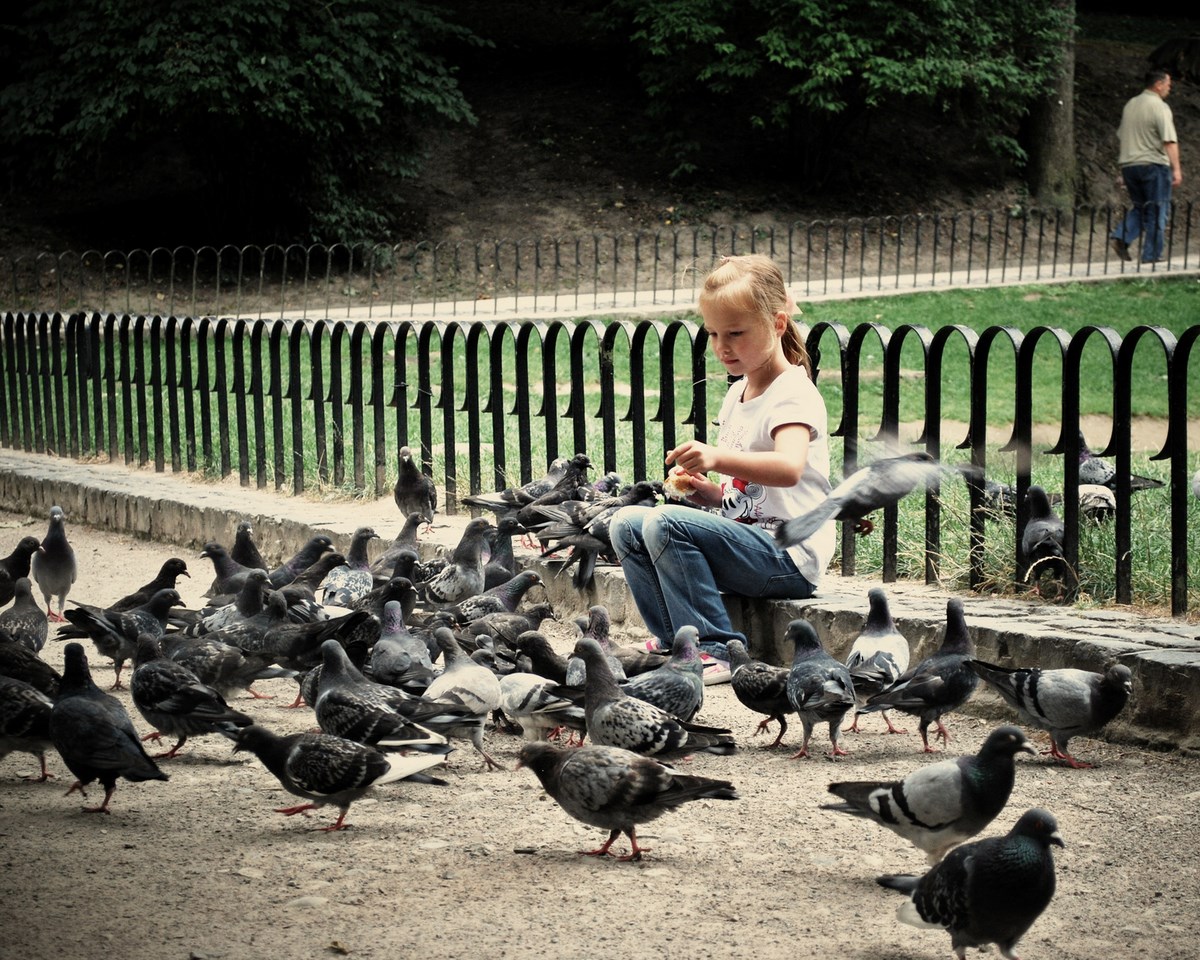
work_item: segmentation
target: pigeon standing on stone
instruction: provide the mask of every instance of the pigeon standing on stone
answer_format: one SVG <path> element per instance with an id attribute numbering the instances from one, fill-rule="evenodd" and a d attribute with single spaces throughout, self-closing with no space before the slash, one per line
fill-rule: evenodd
<path id="1" fill-rule="evenodd" d="M 846 659 L 846 664 L 854 684 L 857 702 L 861 705 L 871 696 L 892 685 L 908 668 L 911 654 L 909 643 L 897 629 L 891 615 L 886 592 L 877 586 L 868 592 L 869 610 L 867 618 Z M 890 734 L 904 734 L 905 730 L 894 726 L 884 710 L 880 712 Z M 857 732 L 858 712 L 847 731 Z"/>
<path id="2" fill-rule="evenodd" d="M 698 647 L 699 633 L 696 627 L 687 625 L 678 630 L 674 638 L 669 657 L 664 664 L 656 669 L 629 679 L 623 688 L 626 694 L 653 704 L 684 721 L 691 721 L 703 706 L 704 696 L 703 665 Z"/>
<path id="3" fill-rule="evenodd" d="M 928 742 L 928 726 L 935 722 L 937 734 L 945 744 L 949 744 L 949 733 L 941 719 L 943 715 L 956 709 L 968 700 L 978 684 L 978 678 L 966 663 L 974 654 L 974 644 L 967 628 L 961 599 L 951 598 L 947 605 L 947 620 L 942 645 L 938 650 L 905 673 L 890 687 L 870 697 L 861 709 L 865 712 L 895 708 L 920 718 L 918 727 L 926 752 L 934 752 Z"/>
<path id="4" fill-rule="evenodd" d="M 818 722 L 828 722 L 833 757 L 844 756 L 848 753 L 839 746 L 839 739 L 842 719 L 856 705 L 853 681 L 845 665 L 824 650 L 814 629 L 806 620 L 796 619 L 789 624 L 784 639 L 793 641 L 795 653 L 789 673 L 786 690 L 790 704 L 800 718 L 804 733 L 802 747 L 792 758 L 809 757 L 808 746 L 813 729 Z"/>
<path id="5" fill-rule="evenodd" d="M 331 804 L 338 807 L 339 815 L 334 824 L 319 829 L 328 832 L 346 829 L 345 817 L 351 804 L 375 786 L 404 779 L 445 761 L 444 756 L 421 753 L 403 755 L 383 752 L 373 747 L 327 734 L 299 733 L 281 737 L 259 724 L 243 727 L 237 734 L 235 751 L 248 750 L 254 753 L 287 791 L 309 802 L 291 807 L 275 808 L 275 812 L 290 816 Z"/>
<path id="6" fill-rule="evenodd" d="M 467 506 L 491 511 L 499 517 L 514 515 L 518 510 L 544 495 L 561 483 L 578 487 L 586 481 L 586 471 L 591 468 L 591 462 L 586 454 L 579 453 L 570 458 L 558 458 L 553 461 L 545 475 L 521 486 L 502 490 L 493 495 L 468 496 L 461 499 Z"/>
<path id="7" fill-rule="evenodd" d="M 35 537 L 27 536 L 22 538 L 12 552 L 6 557 L 0 559 L 0 608 L 13 600 L 15 582 L 22 577 L 30 577 L 32 556 L 38 551 L 40 544 Z"/>
<path id="8" fill-rule="evenodd" d="M 428 602 L 435 605 L 452 606 L 482 592 L 484 588 L 484 550 L 492 524 L 484 518 L 475 518 L 468 523 L 446 566 L 424 583 L 424 593 Z"/>
<path id="9" fill-rule="evenodd" d="M 769 724 L 773 719 L 780 723 L 779 734 L 768 748 L 778 747 L 787 729 L 787 715 L 795 711 L 787 695 L 787 682 L 790 670 L 753 659 L 749 655 L 742 641 L 734 639 L 727 643 L 731 669 L 731 685 L 738 700 L 751 711 L 767 715 L 756 727 L 754 735 L 769 731 Z"/>
<path id="10" fill-rule="evenodd" d="M 1014 947 L 1051 902 L 1056 886 L 1054 861 L 1049 847 L 1064 846 L 1055 817 L 1044 809 L 1032 808 L 1025 812 L 1008 834 L 958 846 L 924 876 L 900 875 L 878 877 L 879 885 L 905 893 L 911 898 L 897 910 L 898 919 L 912 926 L 942 928 L 950 932 L 953 949 L 959 960 L 964 960 L 967 948 L 995 943 L 1005 960 L 1015 960 Z"/>
<path id="11" fill-rule="evenodd" d="M 77 569 L 75 553 L 67 538 L 65 526 L 65 514 L 61 507 L 55 506 L 50 510 L 49 528 L 31 562 L 32 579 L 37 582 L 45 599 L 49 621 L 57 623 L 64 621 L 63 610 L 65 600 L 76 578 Z M 51 607 L 52 598 L 57 598 L 58 611 L 54 612 Z"/>
<path id="12" fill-rule="evenodd" d="M 43 693 L 24 681 L 0 675 L 0 760 L 13 751 L 27 752 L 38 758 L 41 767 L 39 777 L 23 777 L 34 782 L 43 782 L 52 777 L 46 766 L 45 752 L 52 747 L 49 724 L 53 701 Z"/>
<path id="13" fill-rule="evenodd" d="M 64 649 L 64 669 L 59 695 L 53 706 L 50 719 L 50 736 L 63 761 L 77 779 L 68 792 L 67 796 L 78 790 L 86 796 L 83 788 L 98 779 L 106 791 L 101 805 L 85 808 L 86 812 L 107 812 L 119 776 L 134 782 L 169 779 L 144 751 L 126 710 L 117 699 L 102 692 L 92 680 L 83 646 L 72 641 Z"/>
<path id="14" fill-rule="evenodd" d="M 398 476 L 393 492 L 394 500 L 402 515 L 407 517 L 414 512 L 421 514 L 425 523 L 432 524 L 437 508 L 438 496 L 436 487 L 431 478 L 425 475 L 415 461 L 408 445 L 400 448 L 398 456 Z"/>
<path id="15" fill-rule="evenodd" d="M 12 639 L 25 645 L 36 653 L 40 653 L 46 642 L 48 635 L 48 618 L 32 595 L 32 585 L 28 577 L 22 577 L 17 580 L 14 586 L 14 600 L 12 606 L 0 613 L 0 629 L 6 632 Z"/>
<path id="16" fill-rule="evenodd" d="M 346 564 L 329 571 L 319 590 L 322 603 L 346 607 L 369 592 L 374 587 L 374 580 L 370 570 L 368 546 L 372 539 L 378 539 L 378 535 L 371 526 L 363 526 L 355 530 L 346 557 Z"/>
<path id="17" fill-rule="evenodd" d="M 629 839 L 632 851 L 619 859 L 623 861 L 640 861 L 649 848 L 638 846 L 635 827 L 656 818 L 688 801 L 705 799 L 740 800 L 732 782 L 682 774 L 655 760 L 624 749 L 609 746 L 561 747 L 539 741 L 522 745 L 518 764 L 533 770 L 547 793 L 575 820 L 610 831 L 607 840 L 596 850 L 581 851 L 581 855 L 608 856 L 612 845 L 623 832 Z"/>
<path id="18" fill-rule="evenodd" d="M 1081 429 L 1079 435 L 1079 450 L 1078 481 L 1079 485 L 1092 484 L 1103 486 L 1115 491 L 1117 484 L 1116 468 L 1112 463 L 1095 455 L 1088 446 Z M 1162 480 L 1131 474 L 1130 479 L 1131 491 L 1159 488 L 1164 486 Z"/>
<path id="19" fill-rule="evenodd" d="M 1075 580 L 1073 572 L 1065 560 L 1063 543 L 1065 532 L 1063 521 L 1055 514 L 1044 489 L 1035 485 L 1028 488 L 1029 519 L 1022 533 L 1021 544 L 1022 555 L 1028 568 L 1027 579 L 1032 579 L 1039 594 L 1041 581 L 1048 576 L 1066 586 Z"/>
<path id="20" fill-rule="evenodd" d="M 72 627 L 59 630 L 59 638 L 87 636 L 91 638 L 98 652 L 113 659 L 115 677 L 113 689 L 122 689 L 120 674 L 125 662 L 134 657 L 139 635 L 162 636 L 165 631 L 169 612 L 174 605 L 181 603 L 179 592 L 166 588 L 157 592 L 146 605 L 126 611 L 103 610 L 81 605 L 66 612 Z"/>
<path id="21" fill-rule="evenodd" d="M 1023 732 L 1015 726 L 1001 726 L 989 734 L 977 754 L 923 766 L 899 781 L 850 781 L 830 783 L 828 789 L 843 802 L 822 805 L 821 809 L 843 812 L 879 823 L 924 852 L 932 865 L 942 858 L 948 850 L 980 833 L 1002 810 L 1009 799 L 1015 778 L 1015 753 L 1034 753 Z"/>
<path id="22" fill-rule="evenodd" d="M 1021 721 L 1049 732 L 1051 736 L 1050 756 L 1074 768 L 1086 768 L 1092 765 L 1076 760 L 1067 752 L 1071 737 L 1093 733 L 1103 727 L 1123 709 L 1132 692 L 1132 672 L 1124 664 L 1112 664 L 1103 674 L 1073 668 L 1053 669 L 1026 668 L 1008 669 L 978 660 L 968 660 L 968 667 L 1000 694 L 1003 699 L 1017 710 Z"/>

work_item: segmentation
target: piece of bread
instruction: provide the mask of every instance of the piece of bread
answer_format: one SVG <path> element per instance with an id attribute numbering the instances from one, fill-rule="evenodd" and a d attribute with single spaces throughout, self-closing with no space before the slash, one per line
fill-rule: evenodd
<path id="1" fill-rule="evenodd" d="M 690 475 L 685 472 L 673 470 L 662 482 L 664 495 L 670 499 L 679 500 L 684 500 L 695 492 Z"/>

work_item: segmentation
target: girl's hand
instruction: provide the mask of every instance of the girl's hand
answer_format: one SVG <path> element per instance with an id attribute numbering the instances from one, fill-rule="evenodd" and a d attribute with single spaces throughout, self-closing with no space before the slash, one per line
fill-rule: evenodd
<path id="1" fill-rule="evenodd" d="M 698 506 L 712 507 L 721 504 L 722 485 L 710 481 L 706 476 L 691 474 L 676 466 L 664 482 L 664 492 L 672 499 L 683 500 Z"/>
<path id="2" fill-rule="evenodd" d="M 689 440 L 669 451 L 666 455 L 665 461 L 668 466 L 673 465 L 694 476 L 703 476 L 712 470 L 718 470 L 717 461 L 717 449 L 711 445 L 697 440 Z"/>

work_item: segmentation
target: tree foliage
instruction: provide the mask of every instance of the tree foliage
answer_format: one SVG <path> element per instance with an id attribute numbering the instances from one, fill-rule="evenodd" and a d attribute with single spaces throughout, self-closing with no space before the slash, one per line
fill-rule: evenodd
<path id="1" fill-rule="evenodd" d="M 975 129 L 982 144 L 998 154 L 1022 160 L 1024 152 L 1015 137 L 1018 122 L 1032 99 L 1049 88 L 1072 26 L 1061 5 L 1029 0 L 750 0 L 733 4 L 711 0 L 609 0 L 601 4 L 600 18 L 605 27 L 628 37 L 636 47 L 639 73 L 657 117 L 693 118 L 669 127 L 694 133 L 668 140 L 683 171 L 691 168 L 707 140 L 749 133 L 801 145 L 813 167 L 853 159 L 853 146 L 844 139 L 859 119 L 905 101 L 917 101 Z"/>
<path id="2" fill-rule="evenodd" d="M 0 136 L 9 148 L 9 180 L 45 185 L 91 178 L 101 181 L 148 151 L 172 144 L 215 210 L 237 208 L 241 224 L 279 230 L 299 229 L 327 242 L 379 233 L 384 221 L 363 203 L 361 188 L 370 178 L 412 171 L 414 139 L 404 135 L 419 123 L 436 121 L 475 122 L 443 50 L 466 50 L 483 42 L 447 18 L 440 4 L 400 0 L 219 0 L 148 3 L 143 0 L 37 0 L 5 15 L 4 42 L 11 70 L 0 96 Z"/>

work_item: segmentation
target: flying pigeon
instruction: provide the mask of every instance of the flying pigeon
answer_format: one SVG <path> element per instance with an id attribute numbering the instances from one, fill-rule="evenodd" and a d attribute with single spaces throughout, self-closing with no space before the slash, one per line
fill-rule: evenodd
<path id="1" fill-rule="evenodd" d="M 1016 709 L 1022 722 L 1050 732 L 1052 745 L 1048 755 L 1074 768 L 1086 768 L 1092 765 L 1077 760 L 1068 753 L 1069 739 L 1092 733 L 1100 729 L 1123 709 L 1132 691 L 1132 672 L 1124 664 L 1113 664 L 1102 674 L 1073 668 L 1053 669 L 1026 668 L 1008 669 L 978 660 L 969 660 L 966 665 L 999 693 L 1003 699 Z"/>
<path id="2" fill-rule="evenodd" d="M 1112 463 L 1095 455 L 1088 446 L 1081 429 L 1079 435 L 1079 448 L 1078 481 L 1080 485 L 1093 484 L 1103 486 L 1115 491 L 1117 485 L 1116 468 Z M 1131 491 L 1150 489 L 1163 487 L 1164 483 L 1157 479 L 1131 474 L 1130 479 Z"/>
<path id="3" fill-rule="evenodd" d="M 751 711 L 767 715 L 756 727 L 754 735 L 769 731 L 769 724 L 773 719 L 780 723 L 779 734 L 768 748 L 778 747 L 787 729 L 786 715 L 795 712 L 787 695 L 787 683 L 790 669 L 751 659 L 742 641 L 735 639 L 727 642 L 727 649 L 730 659 L 732 689 L 738 700 Z"/>
<path id="4" fill-rule="evenodd" d="M 32 595 L 32 585 L 28 577 L 20 577 L 14 585 L 14 600 L 12 606 L 0 613 L 0 628 L 14 640 L 24 644 L 36 653 L 40 652 L 46 643 L 48 632 L 48 618 Z"/>
<path id="5" fill-rule="evenodd" d="M 795 653 L 789 673 L 786 690 L 788 700 L 800 719 L 804 733 L 802 747 L 792 758 L 809 757 L 808 744 L 814 727 L 819 721 L 828 723 L 833 757 L 848 755 L 839 745 L 840 725 L 843 718 L 855 705 L 855 694 L 852 680 L 846 666 L 824 650 L 814 629 L 806 620 L 796 619 L 789 624 L 784 639 L 793 641 Z"/>
<path id="6" fill-rule="evenodd" d="M 372 527 L 364 526 L 356 529 L 347 552 L 345 565 L 330 570 L 320 587 L 321 603 L 346 607 L 369 592 L 375 584 L 370 569 L 368 554 L 368 544 L 373 539 L 378 539 L 378 535 Z"/>
<path id="7" fill-rule="evenodd" d="M 848 781 L 831 783 L 827 789 L 843 802 L 821 805 L 821 809 L 843 812 L 879 823 L 924 852 L 933 865 L 952 848 L 978 834 L 998 815 L 1008 801 L 1015 779 L 1015 753 L 1035 753 L 1020 728 L 1003 725 L 990 733 L 976 755 L 945 760 L 919 768 L 900 781 Z"/>
<path id="8" fill-rule="evenodd" d="M 946 468 L 925 451 L 895 457 L 879 459 L 853 473 L 832 489 L 826 500 L 809 512 L 779 525 L 775 532 L 776 539 L 783 545 L 791 546 L 805 541 L 829 520 L 856 520 L 856 532 L 869 535 L 874 525 L 864 517 L 871 512 L 894 504 L 920 486 L 934 485 Z"/>
<path id="9" fill-rule="evenodd" d="M 405 445 L 398 451 L 398 477 L 393 490 L 394 501 L 403 516 L 408 517 L 414 512 L 419 513 L 427 524 L 431 524 L 437 511 L 438 493 L 432 479 L 424 474 L 414 460 L 411 449 Z"/>
<path id="10" fill-rule="evenodd" d="M 99 653 L 113 659 L 115 679 L 113 689 L 122 688 L 120 676 L 124 663 L 134 657 L 139 636 L 145 633 L 160 637 L 165 631 L 169 612 L 174 605 L 181 603 L 181 596 L 173 589 L 164 589 L 157 592 L 146 605 L 126 611 L 116 611 L 80 605 L 65 612 L 71 627 L 59 629 L 59 638 L 90 637 Z"/>
<path id="11" fill-rule="evenodd" d="M 937 733 L 945 745 L 949 743 L 949 733 L 941 719 L 943 715 L 956 709 L 967 701 L 977 686 L 978 678 L 966 663 L 974 654 L 974 645 L 966 625 L 962 601 L 953 597 L 947 603 L 947 620 L 942 645 L 936 652 L 905 672 L 893 685 L 868 698 L 861 712 L 890 709 L 897 709 L 920 718 L 919 729 L 925 752 L 934 752 L 928 741 L 928 726 L 935 722 Z"/>
<path id="12" fill-rule="evenodd" d="M 61 507 L 53 506 L 50 512 L 49 528 L 31 562 L 32 576 L 39 586 L 45 599 L 49 621 L 57 623 L 64 621 L 63 608 L 67 596 L 76 578 L 77 569 L 75 553 L 68 540 L 65 528 L 65 514 Z M 58 612 L 51 611 L 51 599 L 58 598 Z"/>
<path id="13" fill-rule="evenodd" d="M 40 543 L 35 537 L 27 536 L 22 538 L 12 552 L 6 557 L 0 559 L 0 608 L 13 600 L 15 580 L 30 576 L 32 556 L 39 550 Z"/>
<path id="14" fill-rule="evenodd" d="M 582 638 L 576 643 L 575 651 L 586 663 L 585 710 L 588 735 L 596 745 L 620 747 L 640 754 L 668 758 L 700 751 L 726 755 L 736 750 L 731 731 L 688 723 L 647 702 L 626 695 L 618 686 L 599 645 L 594 639 Z"/>
<path id="15" fill-rule="evenodd" d="M 86 812 L 107 812 L 119 776 L 134 782 L 168 779 L 143 749 L 127 712 L 117 699 L 101 691 L 92 680 L 83 646 L 71 641 L 64 649 L 64 670 L 58 698 L 54 703 L 50 718 L 50 738 L 65 763 L 77 780 L 67 792 L 68 796 L 77 790 L 86 796 L 85 787 L 97 779 L 105 788 L 105 798 L 99 806 L 84 808 Z"/>
<path id="16" fill-rule="evenodd" d="M 253 526 L 251 521 L 243 519 L 239 522 L 236 529 L 234 542 L 229 551 L 229 555 L 234 562 L 250 568 L 257 568 L 266 571 L 270 569 L 264 560 L 253 538 Z"/>
<path id="17" fill-rule="evenodd" d="M 911 896 L 896 912 L 901 922 L 920 927 L 940 927 L 950 932 L 953 951 L 960 960 L 965 960 L 967 948 L 995 943 L 1005 960 L 1018 960 L 1013 952 L 1017 943 L 1047 907 L 1055 893 L 1055 868 L 1050 846 L 1064 846 L 1055 817 L 1045 810 L 1033 807 L 1023 814 L 1008 834 L 958 846 L 922 877 L 907 875 L 882 876 L 876 880 L 880 885 Z"/>
<path id="18" fill-rule="evenodd" d="M 699 634 L 697 627 L 685 625 L 676 632 L 668 659 L 658 668 L 629 679 L 623 687 L 625 694 L 653 704 L 683 721 L 691 721 L 703 706 L 704 696 L 704 684 L 703 667 L 698 646 Z"/>
<path id="19" fill-rule="evenodd" d="M 867 618 L 846 659 L 846 665 L 853 681 L 858 705 L 864 704 L 867 698 L 889 687 L 908 669 L 910 657 L 909 643 L 896 628 L 891 615 L 886 592 L 882 588 L 876 587 L 868 591 L 869 610 Z M 904 734 L 905 730 L 894 726 L 885 711 L 880 711 L 890 734 Z M 847 731 L 857 732 L 858 712 Z"/>
<path id="20" fill-rule="evenodd" d="M 274 811 L 291 817 L 331 803 L 339 808 L 339 816 L 333 824 L 319 829 L 328 832 L 346 829 L 345 817 L 351 804 L 375 786 L 404 779 L 444 762 L 444 756 L 422 753 L 406 754 L 388 753 L 350 740 L 326 734 L 298 733 L 281 737 L 259 724 L 243 727 L 237 734 L 235 751 L 249 750 L 254 753 L 287 791 L 310 802 L 289 807 L 278 808 Z"/>
<path id="21" fill-rule="evenodd" d="M 1022 555 L 1028 567 L 1026 579 L 1032 578 L 1039 593 L 1041 581 L 1047 576 L 1065 585 L 1076 580 L 1065 559 L 1063 549 L 1065 530 L 1063 522 L 1054 512 L 1044 489 L 1036 485 L 1028 488 L 1029 519 L 1022 533 L 1021 544 Z"/>
<path id="22" fill-rule="evenodd" d="M 624 749 L 610 746 L 559 747 L 545 742 L 528 742 L 521 747 L 519 765 L 532 769 L 546 791 L 568 815 L 583 823 L 609 830 L 608 839 L 596 850 L 581 851 L 581 855 L 608 856 L 612 845 L 623 832 L 629 839 L 632 851 L 620 861 L 640 861 L 649 848 L 638 846 L 635 827 L 660 817 L 671 809 L 691 800 L 710 799 L 735 800 L 740 798 L 731 782 L 682 774 L 655 760 Z"/>
<path id="23" fill-rule="evenodd" d="M 446 566 L 425 582 L 423 586 L 426 599 L 431 605 L 452 606 L 482 592 L 484 588 L 484 550 L 493 524 L 483 518 L 475 518 L 468 523 Z"/>
<path id="24" fill-rule="evenodd" d="M 201 681 L 191 670 L 164 655 L 159 638 L 144 634 L 137 640 L 136 665 L 130 680 L 130 692 L 134 705 L 155 731 L 142 739 L 160 741 L 163 734 L 176 737 L 177 743 L 156 759 L 169 759 L 175 757 L 189 737 L 218 733 L 231 737 L 238 729 L 254 722 L 247 714 L 231 709 L 217 690 Z"/>
<path id="25" fill-rule="evenodd" d="M 0 675 L 0 760 L 13 751 L 27 752 L 38 758 L 41 767 L 39 777 L 26 776 L 22 779 L 43 782 L 54 776 L 48 772 L 45 759 L 45 752 L 52 747 L 49 724 L 53 701 L 43 693 L 24 681 Z"/>

